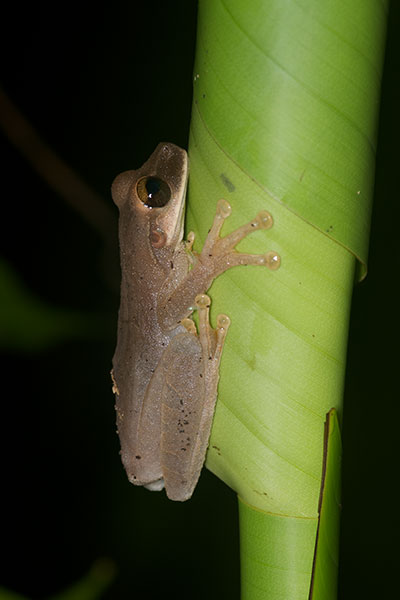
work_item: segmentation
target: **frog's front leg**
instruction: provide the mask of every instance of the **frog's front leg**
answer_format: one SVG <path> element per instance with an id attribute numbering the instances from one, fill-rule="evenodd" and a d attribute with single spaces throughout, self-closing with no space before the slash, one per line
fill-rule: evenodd
<path id="1" fill-rule="evenodd" d="M 206 292 L 215 278 L 225 271 L 233 267 L 243 265 L 254 265 L 265 266 L 272 270 L 276 270 L 280 265 L 280 256 L 274 251 L 270 251 L 265 254 L 252 254 L 242 253 L 235 250 L 236 245 L 251 233 L 258 230 L 271 228 L 274 220 L 268 211 L 262 211 L 251 221 L 224 237 L 219 236 L 224 222 L 231 213 L 231 207 L 226 200 L 221 199 L 218 203 L 215 217 L 206 239 L 202 250 L 192 268 L 172 292 L 168 290 L 161 292 L 158 311 L 159 321 L 162 327 L 167 330 L 175 327 L 192 312 L 194 300 L 198 294 Z M 193 234 L 190 233 L 190 247 L 193 243 Z"/>
<path id="2" fill-rule="evenodd" d="M 184 319 L 182 323 L 187 331 L 174 337 L 163 355 L 162 366 L 164 373 L 164 382 L 161 403 L 161 434 L 160 453 L 162 473 L 167 494 L 170 499 L 184 501 L 191 497 L 199 477 L 205 458 L 216 401 L 219 375 L 219 367 L 223 345 L 230 321 L 226 315 L 218 315 L 216 330 L 211 327 L 209 321 L 210 298 L 205 293 L 196 297 L 195 303 L 199 313 L 199 331 L 197 335 L 195 323 L 190 319 Z"/>

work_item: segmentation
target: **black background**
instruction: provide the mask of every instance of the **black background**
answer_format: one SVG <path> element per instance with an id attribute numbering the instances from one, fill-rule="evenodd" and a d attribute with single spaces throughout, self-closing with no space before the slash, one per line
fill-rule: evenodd
<path id="1" fill-rule="evenodd" d="M 111 246 L 36 174 L 30 165 L 0 132 L 2 186 L 0 253 L 32 292 L 47 304 L 95 316 L 96 332 L 33 352 L 3 347 L 2 438 L 2 584 L 35 599 L 57 592 L 83 575 L 97 557 L 108 557 L 116 563 L 117 576 L 106 598 L 239 598 L 239 546 L 235 494 L 205 470 L 192 501 L 184 504 L 167 502 L 163 494 L 151 494 L 128 484 L 119 460 L 109 376 L 110 360 L 114 349 L 118 298 L 117 215 L 109 196 L 110 182 L 118 172 L 142 164 L 161 139 L 187 148 L 196 24 L 196 4 L 184 0 L 165 3 L 123 2 L 85 4 L 73 1 L 14 6 L 1 19 L 1 60 L 0 85 L 52 148 L 108 203 L 114 213 L 108 224 Z M 399 390 L 399 317 L 398 280 L 400 268 L 398 167 L 399 113 L 399 3 L 392 3 L 383 85 L 368 279 L 355 288 L 350 329 L 343 435 L 344 455 L 340 587 L 340 598 L 386 597 L 397 587 L 399 519 L 397 506 Z"/>

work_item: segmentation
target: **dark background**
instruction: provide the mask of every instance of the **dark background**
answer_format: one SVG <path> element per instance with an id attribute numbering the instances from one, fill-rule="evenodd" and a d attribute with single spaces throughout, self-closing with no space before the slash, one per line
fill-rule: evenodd
<path id="1" fill-rule="evenodd" d="M 117 213 L 109 197 L 110 183 L 117 172 L 143 164 L 159 141 L 171 141 L 186 148 L 190 116 L 196 19 L 196 4 L 184 0 L 167 3 L 114 1 L 91 6 L 75 1 L 51 3 L 41 2 L 9 9 L 0 21 L 1 55 L 0 85 L 52 149 L 97 192 L 112 211 L 100 233 L 49 187 L 0 131 L 2 195 L 0 226 L 1 253 L 28 302 L 37 311 L 36 334 L 29 334 L 29 321 L 21 320 L 21 342 L 2 337 L 2 514 L 1 537 L 3 552 L 1 583 L 35 599 L 54 593 L 80 578 L 97 558 L 108 557 L 117 565 L 117 575 L 106 597 L 111 598 L 239 598 L 239 547 L 235 494 L 205 470 L 192 501 L 180 505 L 128 484 L 119 460 L 109 373 L 114 348 L 118 302 Z M 397 507 L 399 394 L 398 389 L 399 304 L 397 291 L 400 262 L 399 243 L 398 141 L 399 137 L 399 48 L 400 6 L 394 2 L 391 10 L 383 87 L 368 279 L 355 288 L 350 331 L 343 434 L 344 455 L 340 587 L 340 598 L 384 597 L 397 588 L 399 519 Z M 48 324 L 47 312 L 64 319 L 61 334 L 50 344 L 44 332 Z M 12 301 L 18 319 L 17 301 Z"/>

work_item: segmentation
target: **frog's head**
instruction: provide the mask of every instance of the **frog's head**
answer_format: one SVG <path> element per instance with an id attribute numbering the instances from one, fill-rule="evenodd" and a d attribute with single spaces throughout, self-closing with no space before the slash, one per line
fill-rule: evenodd
<path id="1" fill-rule="evenodd" d="M 147 236 L 153 248 L 174 248 L 182 240 L 183 234 L 185 199 L 188 174 L 188 160 L 187 153 L 182 149 L 171 143 L 160 143 L 148 160 L 141 168 L 135 171 L 127 171 L 117 176 L 112 185 L 112 196 L 115 203 L 120 209 L 121 215 L 127 211 L 141 231 Z"/>

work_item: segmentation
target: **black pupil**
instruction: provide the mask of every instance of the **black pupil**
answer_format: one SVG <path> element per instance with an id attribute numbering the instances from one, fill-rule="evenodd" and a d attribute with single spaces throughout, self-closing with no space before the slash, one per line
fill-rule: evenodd
<path id="1" fill-rule="evenodd" d="M 171 194 L 169 186 L 162 180 L 158 178 L 154 177 L 149 177 L 144 180 L 144 185 L 141 191 L 141 194 L 139 190 L 139 195 L 143 203 L 147 206 L 152 208 L 165 206 L 170 200 Z"/>

